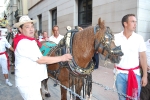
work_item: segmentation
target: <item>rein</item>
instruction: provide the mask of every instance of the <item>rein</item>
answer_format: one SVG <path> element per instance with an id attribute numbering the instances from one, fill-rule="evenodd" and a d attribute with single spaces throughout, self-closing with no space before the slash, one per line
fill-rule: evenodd
<path id="1" fill-rule="evenodd" d="M 106 27 L 106 31 L 104 35 L 105 36 L 101 38 L 99 44 L 96 39 L 95 41 L 95 49 L 97 52 L 99 47 L 102 48 L 102 53 L 100 54 L 104 54 L 104 51 L 107 51 L 108 53 L 105 58 L 105 61 L 109 58 L 115 55 L 116 56 L 122 56 L 123 54 L 121 50 L 121 46 L 118 46 L 112 49 L 110 47 L 111 43 L 114 42 L 114 35 L 110 32 L 110 28 L 108 27 Z M 94 28 L 94 34 L 96 34 L 97 30 L 98 32 L 100 28 L 97 24 Z M 121 59 L 114 60 L 116 59 L 113 59 L 114 63 L 118 63 L 120 60 Z"/>

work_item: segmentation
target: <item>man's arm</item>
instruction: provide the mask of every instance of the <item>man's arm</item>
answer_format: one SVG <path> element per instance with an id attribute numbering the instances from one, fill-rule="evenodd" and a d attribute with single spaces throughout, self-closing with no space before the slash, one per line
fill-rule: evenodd
<path id="1" fill-rule="evenodd" d="M 9 49 L 14 52 L 14 50 L 12 46 L 9 48 Z"/>
<path id="2" fill-rule="evenodd" d="M 45 56 L 40 57 L 36 62 L 40 64 L 51 64 L 59 62 L 63 61 L 61 62 L 66 61 L 70 61 L 72 58 L 73 57 L 69 54 L 63 54 L 65 55 L 53 57 Z"/>
<path id="3" fill-rule="evenodd" d="M 144 52 L 140 52 L 140 61 L 143 72 L 143 75 L 141 80 L 141 84 L 142 86 L 146 86 L 147 84 L 147 67 L 148 69 L 146 56 L 145 50 Z"/>

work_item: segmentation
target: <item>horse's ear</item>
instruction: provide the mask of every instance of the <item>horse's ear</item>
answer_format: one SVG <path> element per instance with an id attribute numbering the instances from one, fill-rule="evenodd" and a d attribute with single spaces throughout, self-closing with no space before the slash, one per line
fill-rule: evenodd
<path id="1" fill-rule="evenodd" d="M 102 28 L 104 28 L 104 23 L 105 23 L 103 19 L 103 22 L 101 18 L 99 18 L 98 21 L 98 25 Z"/>
<path id="2" fill-rule="evenodd" d="M 99 18 L 98 21 L 98 25 L 101 25 L 101 18 Z"/>

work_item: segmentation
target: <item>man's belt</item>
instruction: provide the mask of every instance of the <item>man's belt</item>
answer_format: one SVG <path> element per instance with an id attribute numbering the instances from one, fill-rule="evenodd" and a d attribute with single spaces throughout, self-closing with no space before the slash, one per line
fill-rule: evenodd
<path id="1" fill-rule="evenodd" d="M 122 70 L 129 71 L 128 75 L 127 88 L 126 93 L 129 97 L 130 96 L 134 98 L 137 98 L 138 96 L 138 84 L 135 73 L 134 74 L 133 70 L 141 68 L 138 66 L 134 68 L 129 69 L 125 69 L 115 66 L 117 69 Z M 126 98 L 126 100 L 131 100 L 128 98 Z"/>

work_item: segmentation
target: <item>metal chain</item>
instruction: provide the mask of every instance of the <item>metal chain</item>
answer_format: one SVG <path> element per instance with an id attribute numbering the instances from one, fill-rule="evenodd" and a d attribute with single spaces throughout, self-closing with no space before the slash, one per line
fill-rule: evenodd
<path id="1" fill-rule="evenodd" d="M 109 91 L 115 92 L 122 96 L 123 96 L 132 100 L 134 100 L 136 99 L 123 93 L 118 92 L 118 91 L 113 88 L 111 88 L 102 84 L 92 81 L 92 83 L 93 83 L 102 87 L 106 90 L 111 90 Z M 49 78 L 53 80 L 53 81 L 57 81 L 58 86 L 59 85 L 68 91 L 75 96 L 80 98 L 80 100 L 86 100 L 81 96 L 80 96 L 76 93 L 74 92 L 70 89 L 63 85 L 57 80 L 49 76 Z"/>
<path id="2" fill-rule="evenodd" d="M 109 87 L 99 83 L 92 81 L 92 83 L 94 83 L 102 87 L 106 90 L 109 90 L 117 93 L 122 96 L 123 96 L 132 100 L 134 100 L 136 99 L 123 93 L 118 92 L 118 91 L 113 88 L 109 88 Z"/>
<path id="3" fill-rule="evenodd" d="M 74 92 L 70 89 L 63 85 L 57 80 L 49 76 L 49 78 L 53 80 L 53 81 L 57 81 L 58 86 L 59 85 L 68 91 L 75 96 L 79 98 L 81 99 L 79 100 L 86 100 L 81 96 L 80 96 L 76 93 Z"/>

